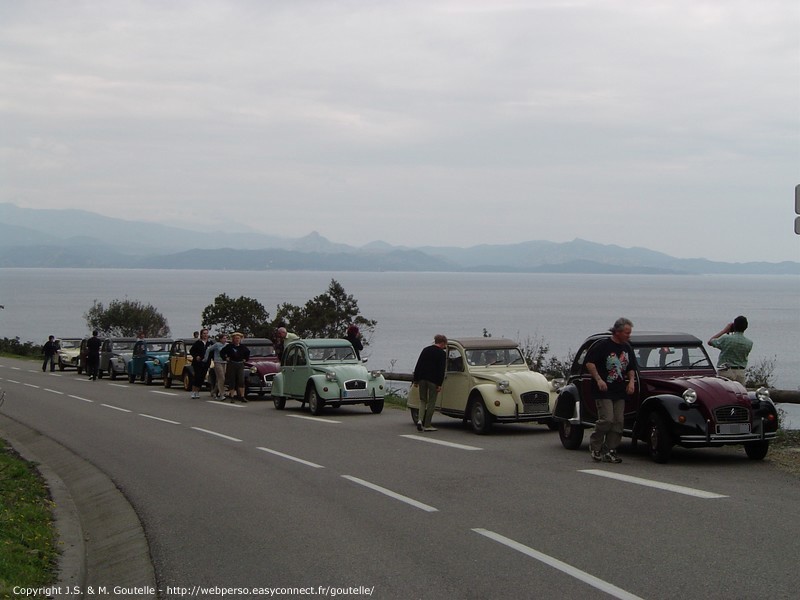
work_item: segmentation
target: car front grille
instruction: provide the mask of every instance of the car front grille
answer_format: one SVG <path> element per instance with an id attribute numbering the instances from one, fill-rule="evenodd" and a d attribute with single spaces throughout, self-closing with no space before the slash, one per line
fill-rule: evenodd
<path id="1" fill-rule="evenodd" d="M 365 390 L 367 387 L 367 382 L 364 380 L 349 380 L 344 383 L 345 389 L 348 390 Z"/>
<path id="2" fill-rule="evenodd" d="M 549 394 L 545 392 L 540 392 L 528 392 L 521 395 L 521 399 L 523 403 L 524 413 L 544 413 L 549 412 Z"/>
<path id="3" fill-rule="evenodd" d="M 745 423 L 750 421 L 750 413 L 747 408 L 740 406 L 724 406 L 716 409 L 714 412 L 717 423 Z"/>

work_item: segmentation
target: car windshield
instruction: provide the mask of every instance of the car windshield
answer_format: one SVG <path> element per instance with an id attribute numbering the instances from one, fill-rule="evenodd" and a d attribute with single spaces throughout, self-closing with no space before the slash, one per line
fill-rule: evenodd
<path id="1" fill-rule="evenodd" d="M 355 360 L 355 356 L 352 347 L 346 347 L 338 346 L 336 347 L 322 347 L 310 348 L 308 349 L 310 361 L 330 361 Z"/>
<path id="2" fill-rule="evenodd" d="M 79 340 L 60 340 L 59 344 L 62 349 L 79 348 L 80 342 Z"/>
<path id="3" fill-rule="evenodd" d="M 250 357 L 271 357 L 276 356 L 275 347 L 271 344 L 267 344 L 255 345 L 247 344 L 248 348 L 250 351 Z"/>
<path id="4" fill-rule="evenodd" d="M 515 347 L 511 348 L 473 349 L 466 350 L 466 354 L 468 363 L 473 366 L 512 365 L 525 365 L 526 363 L 519 349 Z"/>
<path id="5" fill-rule="evenodd" d="M 164 352 L 168 351 L 168 343 L 147 343 L 147 351 L 152 352 Z"/>
<path id="6" fill-rule="evenodd" d="M 122 342 L 112 342 L 112 351 L 131 351 L 135 342 L 133 341 L 124 341 Z"/>
<path id="7" fill-rule="evenodd" d="M 645 370 L 676 369 L 708 369 L 713 368 L 708 356 L 701 346 L 694 345 L 692 346 L 647 346 L 637 347 L 635 350 L 640 369 Z"/>

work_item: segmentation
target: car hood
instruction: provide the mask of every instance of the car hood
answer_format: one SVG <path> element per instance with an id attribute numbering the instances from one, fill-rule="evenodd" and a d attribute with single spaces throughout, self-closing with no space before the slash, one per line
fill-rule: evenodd
<path id="1" fill-rule="evenodd" d="M 255 367 L 259 373 L 276 373 L 280 371 L 280 362 L 274 358 L 262 357 L 257 357 L 252 359 L 248 359 L 245 363 L 246 367 L 249 368 Z"/>
<path id="2" fill-rule="evenodd" d="M 750 403 L 745 387 L 734 381 L 719 377 L 697 376 L 689 376 L 676 378 L 664 377 L 643 377 L 648 393 L 672 393 L 680 396 L 686 389 L 692 389 L 697 393 L 698 401 L 710 407 L 734 404 L 741 404 L 749 407 Z"/>
<path id="3" fill-rule="evenodd" d="M 503 380 L 508 381 L 513 390 L 523 391 L 532 389 L 536 389 L 544 391 L 549 391 L 551 386 L 547 379 L 540 373 L 528 370 L 517 370 L 488 369 L 484 370 L 471 371 L 472 376 L 480 383 L 481 381 L 496 383 Z"/>
<path id="4" fill-rule="evenodd" d="M 315 371 L 322 373 L 329 371 L 334 371 L 337 377 L 343 381 L 354 379 L 363 379 L 368 380 L 370 377 L 369 373 L 363 365 L 359 364 L 341 364 L 321 365 L 315 364 L 314 367 Z"/>
<path id="5" fill-rule="evenodd" d="M 148 352 L 146 355 L 146 360 L 152 360 L 157 359 L 162 362 L 169 362 L 169 352 Z"/>

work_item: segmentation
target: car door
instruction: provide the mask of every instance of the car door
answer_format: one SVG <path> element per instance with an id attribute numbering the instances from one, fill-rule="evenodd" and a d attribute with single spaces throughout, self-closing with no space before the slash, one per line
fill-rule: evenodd
<path id="1" fill-rule="evenodd" d="M 146 348 L 144 341 L 138 341 L 134 346 L 131 359 L 128 365 L 128 373 L 134 375 L 139 375 L 145 360 Z"/>
<path id="2" fill-rule="evenodd" d="M 452 411 L 461 413 L 465 411 L 466 405 L 471 387 L 471 378 L 466 367 L 467 363 L 461 349 L 455 346 L 449 346 L 448 351 L 446 373 L 441 393 L 437 398 L 437 407 L 444 412 Z"/>
<path id="3" fill-rule="evenodd" d="M 308 361 L 305 348 L 299 345 L 296 345 L 289 348 L 286 354 L 284 366 L 282 369 L 284 380 L 284 393 L 288 396 L 299 398 L 305 396 L 305 390 L 308 378 Z"/>

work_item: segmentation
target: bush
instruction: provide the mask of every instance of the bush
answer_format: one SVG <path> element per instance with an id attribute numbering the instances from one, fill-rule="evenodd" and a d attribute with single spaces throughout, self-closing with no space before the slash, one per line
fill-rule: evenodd
<path id="1" fill-rule="evenodd" d="M 747 388 L 770 387 L 774 387 L 774 373 L 777 361 L 777 356 L 758 359 L 756 363 L 746 369 L 745 376 L 745 385 Z"/>
<path id="2" fill-rule="evenodd" d="M 14 339 L 4 338 L 0 341 L 0 353 L 22 356 L 40 357 L 43 353 L 43 346 L 29 341 L 22 343 L 19 337 L 12 338 Z"/>

